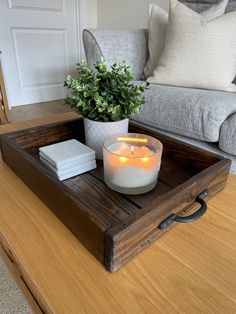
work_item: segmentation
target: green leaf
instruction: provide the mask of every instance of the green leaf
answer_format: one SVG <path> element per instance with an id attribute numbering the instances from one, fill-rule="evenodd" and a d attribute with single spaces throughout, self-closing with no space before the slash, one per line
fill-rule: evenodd
<path id="1" fill-rule="evenodd" d="M 115 63 L 109 68 L 103 57 L 94 66 L 96 70 L 92 70 L 82 59 L 77 65 L 77 78 L 68 75 L 65 81 L 64 86 L 70 91 L 70 95 L 66 96 L 64 103 L 77 111 L 77 112 L 90 119 L 98 121 L 117 121 L 127 117 L 134 113 L 139 112 L 140 108 L 145 102 L 143 94 L 149 83 L 133 84 L 133 73 L 129 65 L 124 61 L 120 63 Z"/>

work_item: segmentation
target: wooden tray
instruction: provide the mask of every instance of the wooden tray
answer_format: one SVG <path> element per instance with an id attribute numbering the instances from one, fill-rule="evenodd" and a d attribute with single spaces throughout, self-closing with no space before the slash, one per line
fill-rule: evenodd
<path id="1" fill-rule="evenodd" d="M 50 144 L 74 138 L 84 142 L 83 119 L 75 119 L 70 121 L 33 128 L 8 134 L 1 137 L 1 146 L 3 159 L 21 178 L 90 251 L 98 259 L 103 263 L 108 271 L 115 271 L 176 224 L 175 220 L 182 220 L 181 216 L 190 216 L 186 221 L 192 221 L 202 215 L 207 209 L 203 199 L 207 200 L 225 187 L 230 167 L 231 161 L 168 137 L 135 124 L 130 125 L 130 132 L 143 133 L 158 138 L 164 145 L 162 164 L 157 186 L 154 190 L 143 195 L 133 196 L 122 195 L 113 191 L 104 184 L 102 163 L 98 161 L 98 168 L 88 173 L 60 182 L 52 174 L 39 160 L 39 147 Z"/>

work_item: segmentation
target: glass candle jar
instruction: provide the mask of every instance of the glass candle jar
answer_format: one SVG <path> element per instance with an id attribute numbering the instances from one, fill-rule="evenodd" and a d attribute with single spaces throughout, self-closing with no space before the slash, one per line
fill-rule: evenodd
<path id="1" fill-rule="evenodd" d="M 140 194 L 145 193 L 153 189 L 156 185 L 161 163 L 161 158 L 163 147 L 160 141 L 152 137 L 141 134 L 128 133 L 123 135 L 115 136 L 108 138 L 104 143 L 103 151 L 104 165 L 104 178 L 106 183 L 111 189 L 124 194 Z"/>

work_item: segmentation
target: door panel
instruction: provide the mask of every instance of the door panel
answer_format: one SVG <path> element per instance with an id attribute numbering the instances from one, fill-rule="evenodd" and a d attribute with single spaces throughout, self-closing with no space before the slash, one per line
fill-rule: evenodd
<path id="1" fill-rule="evenodd" d="M 38 86 L 56 85 L 61 84 L 65 78 L 67 71 L 67 59 L 68 61 L 67 52 L 66 35 L 65 30 L 55 30 L 51 29 L 45 30 L 41 29 L 13 29 L 14 53 L 15 51 L 18 72 L 21 88 L 28 88 Z M 28 47 L 32 47 L 29 50 Z"/>
<path id="2" fill-rule="evenodd" d="M 48 10 L 63 11 L 63 7 L 64 1 L 62 0 L 49 0 L 51 1 L 45 0 L 8 0 L 9 6 L 9 8 L 14 9 L 24 9 L 31 10 L 29 9 L 36 10 L 44 10 L 44 9 Z"/>
<path id="3" fill-rule="evenodd" d="M 80 0 L 3 0 L 0 3 L 0 49 L 3 53 L 2 58 L 4 74 L 8 93 L 9 102 L 11 106 L 15 106 L 25 104 L 64 98 L 66 92 L 63 86 L 66 75 L 75 71 L 75 64 L 81 56 L 80 27 L 79 15 L 80 16 Z"/>

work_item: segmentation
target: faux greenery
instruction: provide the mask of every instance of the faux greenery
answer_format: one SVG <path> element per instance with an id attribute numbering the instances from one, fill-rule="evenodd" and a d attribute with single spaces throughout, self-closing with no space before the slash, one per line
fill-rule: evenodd
<path id="1" fill-rule="evenodd" d="M 66 87 L 71 90 L 71 94 L 65 98 L 65 103 L 75 110 L 84 117 L 97 121 L 117 121 L 129 117 L 131 114 L 139 112 L 140 107 L 144 104 L 145 100 L 143 94 L 147 84 L 143 83 L 136 85 L 132 84 L 133 74 L 130 67 L 125 62 L 118 64 L 116 63 L 111 66 L 111 70 L 108 70 L 107 64 L 102 57 L 101 60 L 95 64 L 95 70 L 93 70 L 83 61 L 79 62 L 77 65 L 78 78 L 74 78 L 70 75 L 66 78 L 65 85 Z"/>

